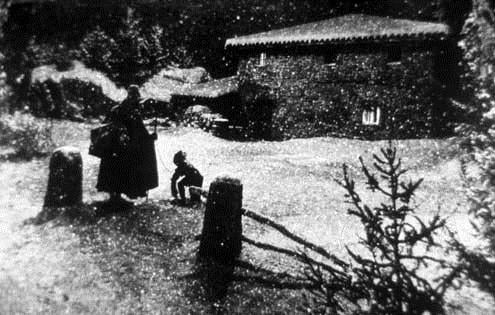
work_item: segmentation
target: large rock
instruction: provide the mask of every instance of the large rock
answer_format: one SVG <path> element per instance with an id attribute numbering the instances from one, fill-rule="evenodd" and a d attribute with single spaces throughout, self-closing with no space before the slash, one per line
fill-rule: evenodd
<path id="1" fill-rule="evenodd" d="M 51 156 L 49 167 L 49 176 L 47 189 L 44 202 L 44 207 L 50 207 L 54 208 L 72 206 L 82 203 L 82 160 L 80 151 L 76 147 L 65 146 L 56 149 Z"/>

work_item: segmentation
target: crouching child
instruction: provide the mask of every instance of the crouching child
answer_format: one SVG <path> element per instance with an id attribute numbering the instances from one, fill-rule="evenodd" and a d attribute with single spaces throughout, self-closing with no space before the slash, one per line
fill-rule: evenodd
<path id="1" fill-rule="evenodd" d="M 171 179 L 171 192 L 173 197 L 177 200 L 177 193 L 179 193 L 180 199 L 178 199 L 178 204 L 182 205 L 186 204 L 185 190 L 185 186 L 193 186 L 202 187 L 203 181 L 203 177 L 197 169 L 187 161 L 186 157 L 186 153 L 182 151 L 178 151 L 174 156 L 173 161 L 177 167 L 175 170 Z M 195 203 L 200 201 L 200 195 L 192 195 L 191 198 L 191 202 Z"/>

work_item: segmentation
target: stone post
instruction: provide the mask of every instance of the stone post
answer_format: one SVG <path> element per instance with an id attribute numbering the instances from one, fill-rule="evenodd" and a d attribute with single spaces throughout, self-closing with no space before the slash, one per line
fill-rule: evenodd
<path id="1" fill-rule="evenodd" d="M 204 219 L 199 252 L 199 256 L 203 258 L 210 258 L 222 262 L 231 262 L 239 256 L 241 251 L 242 237 L 242 216 L 241 212 L 242 204 L 242 185 L 240 180 L 227 177 L 221 177 L 214 180 L 210 186 Z"/>
<path id="2" fill-rule="evenodd" d="M 82 160 L 80 152 L 78 148 L 67 146 L 56 148 L 51 157 L 49 167 L 49 176 L 47 189 L 44 202 L 44 207 L 63 207 L 76 205 L 82 203 Z"/>

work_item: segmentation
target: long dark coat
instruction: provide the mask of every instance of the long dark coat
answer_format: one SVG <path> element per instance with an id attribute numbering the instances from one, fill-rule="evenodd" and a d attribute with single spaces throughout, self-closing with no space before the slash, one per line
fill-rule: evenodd
<path id="1" fill-rule="evenodd" d="M 147 195 L 147 191 L 158 186 L 158 176 L 156 158 L 154 143 L 154 138 L 148 133 L 138 110 L 138 104 L 131 104 L 132 101 L 126 99 L 120 105 L 113 107 L 106 120 L 111 123 L 121 123 L 126 127 L 130 140 L 123 153 L 116 156 L 106 157 L 101 159 L 100 168 L 96 187 L 98 191 L 103 191 L 113 193 L 123 193 L 132 198 L 143 197 Z"/>

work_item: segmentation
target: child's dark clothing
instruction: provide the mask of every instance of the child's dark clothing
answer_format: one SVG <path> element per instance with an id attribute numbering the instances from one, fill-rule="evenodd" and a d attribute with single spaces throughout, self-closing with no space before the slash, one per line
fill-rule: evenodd
<path id="1" fill-rule="evenodd" d="M 171 191 L 173 196 L 177 198 L 177 187 L 182 201 L 186 201 L 184 187 L 187 186 L 193 186 L 202 187 L 203 181 L 203 177 L 195 167 L 189 163 L 185 161 L 178 164 L 178 166 L 175 171 L 172 177 L 171 182 Z M 192 201 L 198 201 L 197 199 Z"/>

